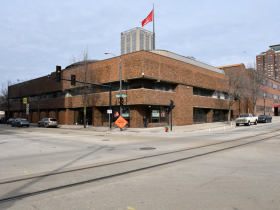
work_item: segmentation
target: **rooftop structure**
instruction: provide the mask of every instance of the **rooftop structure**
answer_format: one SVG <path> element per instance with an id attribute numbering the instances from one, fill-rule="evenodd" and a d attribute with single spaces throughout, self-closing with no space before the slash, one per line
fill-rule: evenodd
<path id="1" fill-rule="evenodd" d="M 121 35 L 121 55 L 142 50 L 150 50 L 154 49 L 153 42 L 154 37 L 153 36 L 153 32 L 151 32 L 142 28 L 138 27 L 122 32 Z"/>

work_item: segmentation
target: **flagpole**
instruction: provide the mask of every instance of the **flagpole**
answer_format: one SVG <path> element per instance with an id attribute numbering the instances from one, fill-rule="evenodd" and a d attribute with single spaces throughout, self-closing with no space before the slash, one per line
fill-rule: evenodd
<path id="1" fill-rule="evenodd" d="M 154 17 L 154 3 L 153 5 L 153 47 L 155 50 L 155 35 L 154 22 L 155 22 Z"/>

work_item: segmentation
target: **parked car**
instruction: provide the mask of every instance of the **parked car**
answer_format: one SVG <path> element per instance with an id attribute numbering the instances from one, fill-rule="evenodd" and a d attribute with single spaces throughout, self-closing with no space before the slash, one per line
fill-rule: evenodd
<path id="1" fill-rule="evenodd" d="M 6 122 L 6 124 L 10 124 L 16 119 L 12 118 L 9 118 Z"/>
<path id="2" fill-rule="evenodd" d="M 0 124 L 2 124 L 6 123 L 6 117 L 2 116 L 0 118 Z"/>
<path id="3" fill-rule="evenodd" d="M 43 118 L 42 120 L 38 122 L 38 127 L 39 127 L 43 126 L 47 128 L 48 127 L 57 127 L 58 125 L 58 123 L 56 118 Z"/>
<path id="4" fill-rule="evenodd" d="M 258 117 L 253 117 L 252 114 L 241 114 L 236 120 L 236 126 L 240 126 L 238 125 L 242 124 L 250 126 L 252 122 L 253 123 L 256 125 L 257 125 L 258 119 Z"/>
<path id="5" fill-rule="evenodd" d="M 272 117 L 269 115 L 260 115 L 258 118 L 258 122 L 262 122 L 267 123 L 268 122 L 272 122 Z"/>
<path id="6" fill-rule="evenodd" d="M 21 127 L 25 126 L 29 127 L 29 121 L 27 119 L 23 118 L 19 118 L 15 119 L 13 122 L 12 120 L 11 126 L 14 127 L 14 126 Z"/>

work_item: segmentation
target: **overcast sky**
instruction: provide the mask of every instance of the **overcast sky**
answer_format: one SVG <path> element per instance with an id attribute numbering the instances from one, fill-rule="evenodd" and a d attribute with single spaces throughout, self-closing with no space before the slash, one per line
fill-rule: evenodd
<path id="1" fill-rule="evenodd" d="M 120 55 L 120 33 L 136 27 L 141 27 L 140 23 L 151 11 L 155 3 L 155 17 L 156 49 L 163 49 L 184 56 L 192 56 L 201 61 L 216 66 L 242 63 L 246 65 L 250 62 L 254 63 L 256 55 L 269 49 L 270 45 L 280 44 L 280 17 L 279 12 L 280 0 L 237 0 L 233 1 L 225 0 L 176 0 L 171 1 L 161 0 L 136 0 L 98 0 L 70 0 L 64 1 L 50 0 L 46 1 L 30 0 L 12 0 L 6 1 L 2 0 L 0 10 L 0 84 L 6 83 L 10 79 L 13 83 L 17 83 L 17 79 L 28 80 L 43 76 L 55 71 L 55 65 L 61 65 L 63 69 L 70 64 L 71 57 L 75 56 L 77 60 L 81 59 L 82 52 L 88 47 L 89 59 L 106 59 L 110 56 L 103 53 L 108 52 Z M 152 22 L 143 27 L 151 32 L 153 26 Z"/>

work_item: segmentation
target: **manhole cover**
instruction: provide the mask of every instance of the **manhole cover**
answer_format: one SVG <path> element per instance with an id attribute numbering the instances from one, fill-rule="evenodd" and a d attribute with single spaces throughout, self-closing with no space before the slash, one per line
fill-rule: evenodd
<path id="1" fill-rule="evenodd" d="M 140 148 L 140 150 L 153 150 L 157 148 L 152 147 L 142 147 L 144 148 Z"/>
<path id="2" fill-rule="evenodd" d="M 101 140 L 104 141 L 111 141 L 108 139 L 103 139 L 105 140 Z"/>

